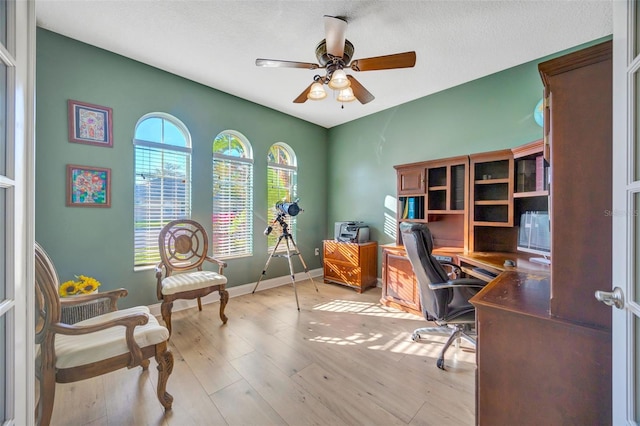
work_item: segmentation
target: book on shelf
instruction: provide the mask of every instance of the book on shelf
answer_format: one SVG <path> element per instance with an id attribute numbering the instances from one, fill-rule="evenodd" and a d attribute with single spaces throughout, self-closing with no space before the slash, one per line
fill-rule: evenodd
<path id="1" fill-rule="evenodd" d="M 407 198 L 401 198 L 402 208 L 403 213 L 402 214 L 402 218 L 404 219 L 408 218 L 408 205 Z"/>
<path id="2" fill-rule="evenodd" d="M 408 200 L 408 218 L 410 219 L 414 219 L 415 217 L 416 210 L 415 201 L 416 201 L 414 197 L 409 197 Z"/>
<path id="3" fill-rule="evenodd" d="M 545 174 L 544 159 L 542 155 L 536 157 L 536 168 L 535 172 L 536 180 L 535 191 L 541 191 L 547 189 L 545 182 Z"/>

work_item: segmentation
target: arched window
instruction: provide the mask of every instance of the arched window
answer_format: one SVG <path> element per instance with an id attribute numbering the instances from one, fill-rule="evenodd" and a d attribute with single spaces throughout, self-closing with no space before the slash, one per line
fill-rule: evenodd
<path id="1" fill-rule="evenodd" d="M 133 143 L 135 152 L 134 215 L 134 267 L 154 265 L 160 260 L 158 246 L 158 235 L 165 224 L 174 219 L 191 218 L 191 138 L 187 128 L 180 120 L 168 114 L 160 113 L 150 113 L 140 118 L 136 125 Z"/>
<path id="2" fill-rule="evenodd" d="M 267 170 L 267 217 L 273 219 L 277 216 L 276 203 L 283 202 L 292 202 L 296 200 L 297 194 L 297 165 L 295 153 L 286 143 L 279 142 L 272 145 L 267 154 L 268 165 Z M 296 217 L 286 216 L 286 221 L 289 226 L 289 231 L 292 235 L 295 242 L 296 232 Z M 269 252 L 273 249 L 279 236 L 279 228 L 276 232 L 272 232 L 267 239 Z M 287 250 L 284 241 L 278 247 L 278 251 Z"/>
<path id="3" fill-rule="evenodd" d="M 228 130 L 219 134 L 213 141 L 213 214 L 212 220 L 213 230 L 212 238 L 213 254 L 221 258 L 248 256 L 252 255 L 253 241 L 253 155 L 250 143 L 243 135 L 238 132 Z"/>

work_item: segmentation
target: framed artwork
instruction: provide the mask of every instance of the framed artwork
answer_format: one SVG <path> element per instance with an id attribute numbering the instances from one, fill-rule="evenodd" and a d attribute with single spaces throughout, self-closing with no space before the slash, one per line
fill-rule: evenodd
<path id="1" fill-rule="evenodd" d="M 112 126 L 112 108 L 85 103 L 74 100 L 68 100 L 68 118 L 69 140 L 71 142 L 107 147 L 113 147 Z"/>
<path id="2" fill-rule="evenodd" d="M 66 205 L 78 207 L 111 207 L 111 169 L 86 166 L 72 165 L 67 165 L 66 173 L 67 177 L 67 196 Z"/>

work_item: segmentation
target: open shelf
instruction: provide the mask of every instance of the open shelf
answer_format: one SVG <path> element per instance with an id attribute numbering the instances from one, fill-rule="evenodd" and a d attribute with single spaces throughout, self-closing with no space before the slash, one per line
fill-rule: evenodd
<path id="1" fill-rule="evenodd" d="M 485 238 L 492 232 L 481 232 L 480 228 L 512 228 L 514 223 L 513 174 L 514 166 L 512 150 L 501 150 L 497 151 L 475 154 L 470 156 L 471 181 L 472 185 L 470 189 L 471 203 L 468 247 L 470 251 L 487 250 L 494 250 L 493 246 L 505 244 L 511 246 L 510 237 L 504 241 L 499 241 Z"/>

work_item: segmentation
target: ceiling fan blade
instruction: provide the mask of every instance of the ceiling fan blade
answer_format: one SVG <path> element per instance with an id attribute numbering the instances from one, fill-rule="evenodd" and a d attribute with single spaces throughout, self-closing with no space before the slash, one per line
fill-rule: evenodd
<path id="1" fill-rule="evenodd" d="M 403 53 L 353 60 L 350 66 L 354 71 L 362 71 L 381 70 L 414 67 L 416 60 L 416 55 L 415 51 L 412 51 Z"/>
<path id="2" fill-rule="evenodd" d="M 293 103 L 304 103 L 308 99 L 307 96 L 310 91 L 311 87 L 314 83 L 312 82 L 298 97 L 294 99 Z"/>
<path id="3" fill-rule="evenodd" d="M 375 99 L 375 97 L 351 75 L 347 75 L 347 77 L 350 81 L 351 85 L 350 86 L 356 98 L 361 104 L 365 104 Z"/>
<path id="4" fill-rule="evenodd" d="M 326 47 L 327 53 L 336 57 L 342 58 L 344 51 L 347 23 L 344 19 L 343 19 L 326 15 L 324 17 Z"/>
<path id="5" fill-rule="evenodd" d="M 258 58 L 255 62 L 257 66 L 264 67 L 285 67 L 294 68 L 311 69 L 311 70 L 320 68 L 319 64 L 311 63 L 301 62 L 278 60 L 268 59 L 264 59 Z"/>

